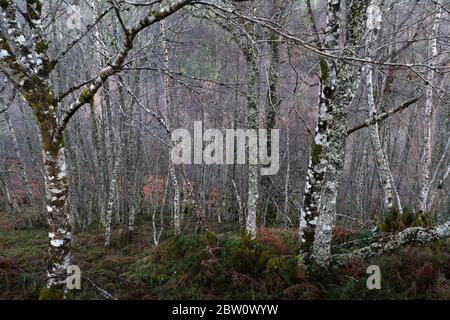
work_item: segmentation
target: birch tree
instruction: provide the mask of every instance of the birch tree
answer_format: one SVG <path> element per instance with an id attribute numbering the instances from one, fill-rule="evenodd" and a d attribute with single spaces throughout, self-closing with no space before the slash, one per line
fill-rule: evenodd
<path id="1" fill-rule="evenodd" d="M 386 155 L 383 149 L 380 137 L 378 123 L 376 123 L 369 128 L 370 132 L 371 140 L 379 173 L 384 195 L 384 205 L 387 210 L 392 210 L 394 206 L 394 186 L 391 180 L 392 179 L 392 175 Z M 367 10 L 367 22 L 366 49 L 370 58 L 373 47 L 372 43 L 376 41 L 381 30 L 382 14 L 379 1 L 372 1 Z M 368 63 L 365 67 L 366 74 L 367 100 L 369 108 L 369 118 L 377 114 L 377 108 L 374 96 L 374 66 Z"/>
<path id="2" fill-rule="evenodd" d="M 173 222 L 175 234 L 180 234 L 181 230 L 181 213 L 180 209 L 181 201 L 181 195 L 180 186 L 178 180 L 174 163 L 169 158 L 169 173 L 170 179 L 172 183 L 174 191 L 173 198 Z M 171 118 L 171 80 L 169 75 L 167 72 L 163 74 L 163 94 L 164 114 L 165 122 L 170 128 Z M 167 36 L 166 21 L 160 20 L 160 26 L 161 44 L 163 55 L 163 64 L 165 70 L 170 70 L 170 62 L 169 49 L 168 45 Z"/>
<path id="3" fill-rule="evenodd" d="M 18 5 L 10 0 L 0 2 L 0 12 L 2 16 L 2 31 L 0 35 L 0 67 L 9 80 L 18 90 L 31 107 L 39 130 L 44 169 L 47 205 L 47 218 L 49 229 L 49 260 L 47 278 L 47 287 L 55 290 L 65 286 L 66 272 L 71 260 L 72 229 L 70 223 L 67 197 L 68 193 L 66 150 L 63 133 L 73 115 L 84 105 L 90 102 L 106 80 L 121 70 L 138 34 L 149 26 L 165 18 L 188 4 L 190 0 L 177 0 L 158 10 L 149 12 L 146 16 L 129 28 L 125 27 L 123 31 L 125 35 L 121 48 L 113 60 L 103 67 L 93 80 L 80 88 L 76 86 L 71 91 L 77 90 L 81 91 L 77 99 L 65 110 L 60 110 L 59 106 L 63 97 L 68 96 L 56 97 L 50 81 L 50 76 L 56 65 L 73 46 L 80 40 L 82 36 L 64 51 L 55 56 L 51 56 L 49 50 L 49 43 L 45 36 L 45 20 L 44 3 L 39 0 L 26 0 L 26 14 L 24 18 L 29 29 L 29 35 L 24 32 L 24 27 L 20 22 Z"/>
<path id="4" fill-rule="evenodd" d="M 258 105 L 259 97 L 259 87 L 258 83 L 259 76 L 257 62 L 257 50 L 254 43 L 243 48 L 244 55 L 248 64 L 248 72 L 247 70 L 249 85 L 249 91 L 247 97 L 248 116 L 247 117 L 248 125 L 250 129 L 258 130 L 260 121 Z M 259 195 L 259 165 L 256 163 L 251 163 L 251 159 L 249 159 L 248 172 L 248 183 L 247 206 L 246 229 L 247 233 L 251 235 L 252 239 L 256 237 L 257 218 L 257 214 Z M 249 140 L 249 148 L 252 148 L 251 142 Z M 249 33 L 254 35 L 254 32 Z"/>
<path id="5" fill-rule="evenodd" d="M 273 31 L 269 31 L 268 41 L 269 49 L 267 85 L 268 89 L 267 94 L 266 127 L 269 133 L 277 127 L 277 117 L 279 117 L 282 100 L 279 90 L 282 59 L 282 37 L 277 33 Z M 267 203 L 268 204 L 264 206 L 270 211 L 271 215 L 275 209 L 275 205 L 270 204 L 274 202 L 271 191 L 272 185 L 270 176 L 261 176 L 261 194 Z M 284 11 L 282 0 L 272 0 L 270 4 L 270 14 L 272 22 L 282 25 L 283 23 L 283 15 Z M 272 148 L 271 139 L 267 139 L 267 155 L 270 157 L 272 153 Z"/>
<path id="6" fill-rule="evenodd" d="M 312 258 L 319 266 L 326 267 L 330 261 L 330 253 L 331 233 L 335 222 L 337 193 L 343 169 L 347 123 L 347 113 L 357 88 L 360 68 L 341 60 L 322 58 L 320 62 L 321 73 L 320 78 L 319 105 L 319 111 L 314 141 L 312 146 L 305 190 L 303 206 L 301 210 L 300 225 L 300 239 L 304 244 L 304 250 L 312 250 Z M 358 45 L 364 32 L 363 23 L 369 1 L 349 1 L 347 11 L 347 22 L 345 26 L 346 41 L 345 48 Z M 323 50 L 331 52 L 339 48 L 342 23 L 342 1 L 329 0 L 327 10 L 327 21 L 323 44 Z"/>
<path id="7" fill-rule="evenodd" d="M 432 156 L 432 121 L 434 102 L 433 104 L 434 88 L 434 84 L 435 72 L 433 68 L 430 68 L 427 73 L 426 84 L 426 92 L 425 107 L 423 113 L 423 143 L 421 175 L 421 189 L 419 197 L 419 209 L 422 213 L 428 211 L 428 199 L 430 187 L 431 173 L 430 175 Z M 436 12 L 433 16 L 432 34 L 429 43 L 429 58 L 431 65 L 435 65 L 438 55 L 438 51 L 437 40 L 442 11 L 442 6 L 441 1 L 436 1 Z"/>

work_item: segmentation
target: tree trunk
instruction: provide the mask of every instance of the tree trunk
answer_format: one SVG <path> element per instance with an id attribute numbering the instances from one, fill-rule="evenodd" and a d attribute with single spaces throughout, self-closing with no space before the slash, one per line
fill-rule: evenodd
<path id="1" fill-rule="evenodd" d="M 119 155 L 120 153 L 116 151 L 116 158 L 115 158 L 108 193 L 107 203 L 105 213 L 105 247 L 109 247 L 111 242 L 111 234 L 112 214 L 114 202 L 118 181 L 117 182 L 119 169 L 120 167 L 121 159 Z"/>
<path id="2" fill-rule="evenodd" d="M 306 179 L 306 183 L 303 198 L 303 203 L 300 214 L 299 238 L 305 251 L 310 251 L 314 238 L 315 230 L 319 213 L 320 194 L 326 169 L 326 155 L 323 150 L 327 140 L 326 136 L 329 124 L 327 119 L 332 107 L 333 90 L 335 90 L 336 74 L 336 61 L 328 61 L 324 58 L 320 58 L 320 64 L 321 70 L 318 107 L 319 106 L 317 125 L 316 123 L 314 140 L 312 145 Z M 327 10 L 327 23 L 325 31 L 324 50 L 331 50 L 337 47 L 339 38 L 341 2 L 329 0 Z"/>
<path id="3" fill-rule="evenodd" d="M 165 121 L 169 129 L 171 128 L 171 99 L 170 95 L 171 89 L 171 81 L 169 74 L 167 73 L 170 68 L 169 54 L 169 50 L 167 45 L 166 22 L 165 20 L 160 20 L 160 28 L 161 42 L 163 53 L 163 59 L 165 71 L 164 75 L 163 92 L 163 97 L 165 109 Z M 181 230 L 181 212 L 180 208 L 181 204 L 181 195 L 180 186 L 177 178 L 175 166 L 169 158 L 169 175 L 174 189 L 173 202 L 174 213 L 173 220 L 175 234 L 180 234 Z M 171 138 L 169 135 L 169 139 Z"/>
<path id="4" fill-rule="evenodd" d="M 27 93 L 26 98 L 32 107 L 39 130 L 39 135 L 43 161 L 46 197 L 47 220 L 49 231 L 49 244 L 48 251 L 49 259 L 47 273 L 47 288 L 51 289 L 60 288 L 65 288 L 67 273 L 67 269 L 71 262 L 72 227 L 70 221 L 70 215 L 68 205 L 68 194 L 67 167 L 65 151 L 65 145 L 63 135 L 54 136 L 55 128 L 57 127 L 56 106 L 52 104 L 52 91 L 44 87 L 39 87 Z"/>
<path id="5" fill-rule="evenodd" d="M 284 207 L 283 211 L 284 217 L 284 226 L 288 226 L 289 216 L 289 203 L 290 181 L 291 169 L 290 142 L 290 122 L 288 119 L 286 122 L 286 150 L 287 154 L 286 163 L 285 182 L 284 191 Z"/>
<path id="6" fill-rule="evenodd" d="M 312 247 L 311 257 L 315 263 L 321 267 L 327 267 L 331 256 L 330 247 L 333 227 L 335 222 L 336 212 L 337 193 L 344 166 L 345 144 L 347 133 L 347 117 L 348 109 L 354 97 L 360 77 L 360 68 L 341 60 L 321 58 L 321 71 L 319 105 L 319 117 L 311 153 L 305 192 L 304 202 L 301 213 L 300 226 L 300 236 L 304 249 L 309 251 Z M 347 7 L 346 46 L 358 46 L 363 34 L 363 20 L 369 1 L 352 0 Z M 337 49 L 340 37 L 340 29 L 341 1 L 328 0 L 328 13 L 324 44 L 325 50 Z M 352 54 L 345 49 L 344 54 Z"/>
<path id="7" fill-rule="evenodd" d="M 394 206 L 392 175 L 386 155 L 383 149 L 380 137 L 378 122 L 368 128 L 369 130 L 373 149 L 383 191 L 384 201 L 384 208 L 388 210 L 392 210 Z M 371 13 L 367 16 L 368 22 L 368 32 L 366 42 L 366 51 L 368 52 L 368 56 L 371 56 L 371 51 L 373 47 L 372 43 L 377 40 L 382 25 L 377 21 L 381 21 L 381 10 L 378 3 L 376 1 L 372 1 L 372 8 Z M 367 73 L 366 74 L 367 98 L 369 110 L 369 118 L 373 117 L 378 114 L 376 103 L 375 104 L 373 79 L 374 67 L 370 64 L 366 64 L 365 69 Z"/>
<path id="8" fill-rule="evenodd" d="M 280 72 L 281 61 L 282 37 L 274 31 L 270 31 L 269 40 L 268 84 L 266 119 L 266 129 L 268 130 L 268 134 L 271 134 L 272 129 L 275 129 L 278 115 L 280 110 L 281 100 L 279 92 Z M 271 198 L 272 179 L 267 175 L 261 176 L 261 194 L 267 202 L 266 208 L 272 216 L 276 208 L 272 202 L 277 200 Z M 281 19 L 283 12 L 283 8 L 280 0 L 272 0 L 271 9 L 271 18 L 273 22 L 281 25 Z M 270 158 L 272 154 L 272 140 L 267 138 L 267 154 Z"/>
<path id="9" fill-rule="evenodd" d="M 434 92 L 433 84 L 435 73 L 434 69 L 430 68 L 428 71 L 427 77 L 426 98 L 423 116 L 423 150 L 422 157 L 421 180 L 421 189 L 419 197 L 419 211 L 424 212 L 428 211 L 428 198 L 430 187 L 430 177 L 432 149 L 432 125 L 433 103 L 433 90 Z M 434 65 L 438 54 L 437 39 L 442 11 L 442 6 L 440 3 L 436 3 L 436 15 L 434 16 L 434 20 L 431 38 L 429 44 L 430 55 L 429 64 Z"/>
<path id="10" fill-rule="evenodd" d="M 259 117 L 258 102 L 259 98 L 258 71 L 255 48 L 250 47 L 245 50 L 245 54 L 248 65 L 248 73 L 249 85 L 247 99 L 248 103 L 247 107 L 248 111 L 247 121 L 250 129 L 259 130 Z M 257 218 L 257 212 L 259 197 L 259 164 L 248 164 L 248 182 L 247 205 L 246 232 L 253 238 L 256 238 Z"/>

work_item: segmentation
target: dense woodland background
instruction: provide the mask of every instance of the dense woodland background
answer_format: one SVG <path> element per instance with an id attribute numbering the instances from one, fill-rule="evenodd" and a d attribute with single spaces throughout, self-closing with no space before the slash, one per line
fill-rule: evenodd
<path id="1" fill-rule="evenodd" d="M 55 298 L 48 291 L 61 285 L 67 265 L 74 262 L 90 275 L 86 282 L 123 298 L 185 298 L 352 297 L 363 294 L 366 260 L 412 241 L 425 243 L 449 237 L 450 197 L 449 17 L 450 3 L 446 0 L 338 0 L 186 1 L 0 0 L 0 286 L 6 298 L 36 298 L 43 286 L 40 298 Z M 193 121 L 202 121 L 204 128 L 280 128 L 280 171 L 274 176 L 259 176 L 257 165 L 172 165 L 170 132 L 180 127 L 193 131 Z M 386 270 L 390 288 L 368 297 L 416 297 L 449 298 L 450 254 L 446 240 L 431 247 L 400 249 L 389 261 L 377 260 Z M 341 274 L 329 280 L 315 270 L 354 260 L 343 274 L 360 279 L 353 283 Z M 422 286 L 421 272 L 428 273 L 434 287 Z M 193 271 L 191 282 L 172 274 L 174 268 L 186 276 Z M 23 270 L 44 254 L 48 258 L 29 270 Z M 376 241 L 387 249 L 360 249 Z M 79 298 L 98 298 L 94 292 L 83 291 Z M 396 270 L 408 260 L 410 271 Z M 345 290 L 339 292 L 326 286 L 332 283 Z M 136 286 L 134 295 L 122 288 L 128 286 Z"/>

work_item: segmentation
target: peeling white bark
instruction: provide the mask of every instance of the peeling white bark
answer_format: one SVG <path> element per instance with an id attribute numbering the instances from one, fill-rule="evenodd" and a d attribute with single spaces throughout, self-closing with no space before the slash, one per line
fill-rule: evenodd
<path id="1" fill-rule="evenodd" d="M 136 38 L 141 31 L 153 24 L 162 20 L 192 2 L 192 0 L 173 0 L 167 5 L 155 11 L 151 11 L 127 30 L 119 51 L 108 65 L 103 67 L 94 80 L 88 85 L 82 88 L 82 94 L 64 112 L 61 117 L 57 119 L 58 103 L 65 97 L 80 88 L 76 87 L 58 98 L 54 97 L 50 82 L 50 75 L 59 58 L 50 59 L 47 55 L 47 42 L 43 37 L 43 25 L 41 16 L 43 4 L 41 0 L 28 1 L 27 14 L 32 18 L 29 22 L 30 32 L 24 32 L 18 17 L 20 10 L 15 1 L 3 0 L 0 3 L 0 13 L 2 17 L 2 24 L 6 29 L 8 33 L 0 32 L 0 67 L 14 85 L 21 93 L 32 109 L 39 129 L 41 147 L 43 156 L 47 211 L 47 216 L 50 233 L 49 247 L 48 288 L 65 287 L 66 271 L 70 261 L 70 254 L 72 235 L 67 197 L 68 183 L 66 173 L 66 163 L 63 132 L 72 116 L 84 105 L 92 100 L 99 89 L 108 78 L 121 70 L 129 53 L 132 49 Z"/>
<path id="2" fill-rule="evenodd" d="M 119 155 L 120 153 L 116 151 L 116 157 L 114 163 L 112 174 L 112 179 L 111 177 L 109 188 L 106 208 L 105 217 L 105 247 L 109 247 L 111 242 L 111 234 L 112 214 L 114 202 L 115 193 L 117 188 L 117 181 L 119 169 L 120 167 L 121 159 Z"/>
<path id="3" fill-rule="evenodd" d="M 259 198 L 258 184 L 259 168 L 257 165 L 249 164 L 248 187 L 248 193 L 247 210 L 246 229 L 247 233 L 251 235 L 252 238 L 256 238 L 256 227 L 257 229 L 256 219 L 257 205 Z"/>
<path id="4" fill-rule="evenodd" d="M 48 279 L 47 284 L 48 288 L 59 285 L 65 286 L 66 275 L 68 266 L 70 265 L 72 236 L 68 206 L 67 191 L 67 178 L 66 174 L 67 170 L 65 151 L 64 147 L 60 146 L 54 150 L 43 151 L 44 173 L 46 194 L 47 212 L 47 219 L 49 227 L 49 255 L 50 259 L 47 274 Z"/>
<path id="5" fill-rule="evenodd" d="M 181 204 L 181 194 L 180 187 L 176 173 L 175 165 L 171 159 L 169 159 L 169 175 L 174 189 L 173 202 L 173 219 L 174 231 L 176 235 L 181 234 L 181 212 L 180 208 Z M 171 132 L 170 125 L 171 115 L 171 80 L 169 74 L 165 73 L 163 76 L 163 95 L 165 115 L 163 117 L 166 124 L 167 128 L 169 128 L 168 132 Z M 163 62 L 165 70 L 170 70 L 169 49 L 167 43 L 166 23 L 165 19 L 160 21 L 160 26 L 161 44 L 163 52 Z M 171 139 L 171 134 L 169 133 L 169 139 Z"/>
<path id="6" fill-rule="evenodd" d="M 433 90 L 434 92 L 433 84 L 435 73 L 434 69 L 430 68 L 428 71 L 427 78 L 426 97 L 425 106 L 423 114 L 423 150 L 422 157 L 421 180 L 421 189 L 419 197 L 419 209 L 421 212 L 425 212 L 429 210 L 428 205 L 428 198 L 430 187 L 430 177 L 432 149 L 432 125 L 433 103 Z M 430 60 L 431 65 L 435 64 L 438 53 L 437 40 L 441 18 L 442 10 L 442 6 L 439 0 L 436 4 L 436 12 L 434 19 L 431 38 L 429 42 Z"/>
<path id="7" fill-rule="evenodd" d="M 425 229 L 420 227 L 415 227 L 406 229 L 394 235 L 392 235 L 380 241 L 373 243 L 366 247 L 354 251 L 348 254 L 339 254 L 333 256 L 333 262 L 339 265 L 342 265 L 354 259 L 367 259 L 390 252 L 406 244 L 413 243 L 427 244 L 431 242 L 450 238 L 450 220 L 445 223 L 429 229 Z"/>
<path id="8" fill-rule="evenodd" d="M 287 221 L 289 217 L 289 196 L 290 180 L 291 162 L 290 164 L 291 159 L 290 152 L 290 123 L 291 122 L 287 121 L 286 128 L 286 150 L 287 154 L 286 165 L 285 182 L 284 191 L 285 198 L 284 199 L 284 208 L 283 212 L 284 216 L 284 221 L 285 225 L 287 225 Z"/>
<path id="9" fill-rule="evenodd" d="M 321 192 L 324 179 L 328 165 L 327 155 L 324 149 L 328 146 L 329 140 L 331 113 L 333 106 L 334 92 L 335 92 L 338 79 L 337 78 L 336 61 L 321 58 L 320 62 L 321 70 L 321 74 L 319 92 L 319 105 L 318 118 L 315 130 L 315 134 L 310 156 L 303 199 L 303 203 L 300 214 L 299 237 L 304 246 L 304 250 L 309 250 L 313 243 L 315 231 L 319 214 L 319 207 L 321 199 Z M 341 31 L 341 22 L 339 17 L 341 10 L 341 0 L 329 0 L 327 6 L 327 19 L 324 40 L 324 50 L 331 51 L 337 49 Z"/>
<path id="10" fill-rule="evenodd" d="M 251 44 L 243 49 L 248 65 L 248 69 L 247 73 L 249 81 L 249 85 L 247 97 L 247 109 L 248 114 L 247 117 L 248 127 L 255 130 L 259 129 L 260 121 L 260 116 L 258 106 L 259 96 L 258 73 L 256 48 Z M 248 164 L 248 182 L 247 205 L 246 232 L 251 235 L 252 238 L 256 238 L 257 218 L 257 212 L 259 197 L 259 164 Z M 249 146 L 250 150 L 253 146 Z M 248 31 L 253 32 L 253 29 Z"/>
<path id="11" fill-rule="evenodd" d="M 383 149 L 379 133 L 378 123 L 376 123 L 369 127 L 369 128 L 372 145 L 376 162 L 379 172 L 380 181 L 382 186 L 384 197 L 384 208 L 390 210 L 394 207 L 394 184 L 392 180 L 392 175 L 386 155 Z M 373 47 L 372 43 L 378 39 L 378 35 L 381 29 L 382 14 L 378 0 L 373 0 L 367 11 L 367 26 L 368 32 L 366 40 L 366 49 L 370 56 Z M 373 79 L 374 67 L 370 63 L 365 65 L 366 76 L 367 98 L 369 110 L 369 118 L 376 116 L 378 112 L 374 97 L 374 90 Z"/>
<path id="12" fill-rule="evenodd" d="M 337 194 L 343 172 L 345 156 L 345 143 L 347 135 L 347 113 L 358 87 L 361 72 L 360 68 L 339 60 L 326 61 L 322 60 L 321 65 L 322 70 L 321 79 L 321 108 L 326 112 L 323 117 L 319 112 L 319 126 L 325 124 L 322 133 L 316 131 L 314 144 L 321 146 L 319 154 L 315 149 L 310 160 L 320 164 L 324 169 L 322 186 L 314 192 L 320 196 L 313 200 L 320 210 L 316 210 L 314 218 L 309 217 L 309 237 L 314 234 L 311 257 L 315 264 L 326 269 L 331 260 L 331 249 L 332 229 L 335 223 Z M 353 0 L 348 4 L 346 34 L 347 46 L 354 46 L 358 45 L 363 35 L 363 19 L 370 1 L 362 0 Z M 330 31 L 325 38 L 325 44 L 330 43 L 326 48 L 337 48 L 340 33 L 339 28 L 340 1 L 328 0 L 328 21 L 336 19 L 335 24 L 326 26 Z M 306 249 L 311 246 L 307 238 Z"/>

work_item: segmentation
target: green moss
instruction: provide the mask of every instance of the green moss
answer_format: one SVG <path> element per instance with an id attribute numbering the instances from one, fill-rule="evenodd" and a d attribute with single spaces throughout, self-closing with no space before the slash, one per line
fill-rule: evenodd
<path id="1" fill-rule="evenodd" d="M 446 298 L 445 287 L 433 283 L 430 292 L 416 293 L 408 289 L 413 287 L 418 269 L 426 262 L 431 262 L 438 273 L 447 271 L 450 252 L 448 241 L 436 242 L 426 246 L 407 246 L 396 251 L 359 264 L 329 271 L 327 275 L 314 278 L 306 275 L 306 265 L 297 257 L 298 243 L 295 231 L 265 230 L 270 234 L 274 232 L 284 232 L 281 241 L 290 248 L 287 254 L 270 249 L 271 242 L 263 241 L 263 233 L 255 240 L 245 233 L 238 235 L 236 225 L 227 233 L 212 222 L 214 232 L 199 234 L 182 235 L 164 240 L 156 247 L 149 242 L 148 235 L 152 225 L 146 221 L 137 219 L 134 237 L 128 243 L 105 250 L 103 246 L 102 226 L 93 226 L 76 234 L 77 246 L 73 247 L 73 264 L 79 265 L 84 275 L 90 277 L 101 287 L 120 299 L 248 299 L 293 298 L 288 294 L 295 288 L 300 298 L 316 297 L 343 299 L 361 299 Z M 45 285 L 46 256 L 48 236 L 46 228 L 34 228 L 26 230 L 6 230 L 0 213 L 0 276 L 5 269 L 2 265 L 1 258 L 5 257 L 20 267 L 5 291 L 0 280 L 0 299 L 63 299 L 62 294 L 54 290 L 42 289 Z M 380 265 L 383 277 L 381 290 L 367 290 L 365 269 L 368 264 Z M 66 299 L 104 299 L 95 288 L 84 281 L 81 290 L 70 292 Z M 371 233 L 362 231 L 354 237 L 365 237 Z"/>
<path id="2" fill-rule="evenodd" d="M 428 227 L 432 226 L 434 221 L 434 217 L 432 213 L 430 212 L 426 212 L 422 213 L 419 213 L 415 220 L 413 221 L 411 225 L 414 226 Z"/>
<path id="3" fill-rule="evenodd" d="M 40 54 L 44 54 L 48 49 L 48 43 L 47 45 L 46 41 L 42 40 L 43 41 L 39 41 L 36 45 L 36 52 Z"/>
<path id="4" fill-rule="evenodd" d="M 394 208 L 390 208 L 392 209 L 387 210 L 385 214 L 384 215 L 383 220 L 380 226 L 381 231 L 388 232 L 392 232 L 396 230 L 398 230 L 398 219 L 399 213 L 398 209 Z"/>
<path id="5" fill-rule="evenodd" d="M 305 276 L 305 272 L 303 264 L 298 256 L 278 256 L 270 259 L 267 264 L 265 272 L 265 278 L 269 281 L 273 282 L 279 280 L 283 281 L 285 285 L 290 286 L 303 280 Z"/>
<path id="6" fill-rule="evenodd" d="M 215 245 L 217 243 L 218 239 L 217 235 L 213 232 L 209 230 L 205 233 L 205 234 L 207 241 L 209 245 Z"/>
<path id="7" fill-rule="evenodd" d="M 432 226 L 434 220 L 432 213 L 420 213 L 412 212 L 410 209 L 406 208 L 403 210 L 403 214 L 399 213 L 398 209 L 394 208 L 386 212 L 384 216 L 383 220 L 380 226 L 381 231 L 388 232 L 397 232 L 409 227 L 422 227 L 424 228 Z"/>
<path id="8" fill-rule="evenodd" d="M 322 153 L 323 147 L 324 146 L 314 143 L 313 142 L 311 149 L 311 156 L 312 164 L 314 165 L 318 165 L 320 162 L 320 157 Z"/>
<path id="9" fill-rule="evenodd" d="M 88 88 L 85 88 L 82 92 L 80 96 L 79 101 L 84 104 L 85 103 L 93 104 L 94 100 L 93 102 L 94 97 L 93 96 Z"/>
<path id="10" fill-rule="evenodd" d="M 224 253 L 224 257 L 226 258 L 226 265 L 233 266 L 235 270 L 241 273 L 254 275 L 258 275 L 265 270 L 266 265 L 271 256 L 267 248 L 258 243 L 256 240 L 252 239 L 250 235 L 245 232 L 241 232 L 240 238 L 235 248 L 229 252 Z"/>
<path id="11" fill-rule="evenodd" d="M 416 215 L 410 210 L 409 209 L 405 208 L 402 215 L 399 216 L 400 222 L 405 226 L 412 226 L 416 217 Z"/>
<path id="12" fill-rule="evenodd" d="M 328 80 L 329 76 L 329 68 L 327 63 L 325 59 L 322 57 L 320 60 L 321 79 L 324 82 Z"/>
<path id="13" fill-rule="evenodd" d="M 62 290 L 60 289 L 62 288 L 44 288 L 40 291 L 38 299 L 41 300 L 62 300 L 64 299 L 64 295 Z"/>
<path id="14" fill-rule="evenodd" d="M 9 7 L 10 2 L 5 0 L 0 0 L 0 7 L 4 8 L 2 9 L 7 9 L 8 5 Z"/>
<path id="15" fill-rule="evenodd" d="M 346 30 L 348 43 L 350 46 L 358 44 L 365 30 L 364 25 L 365 14 L 368 6 L 370 4 L 370 0 L 354 0 L 350 2 L 347 12 L 347 26 Z"/>

